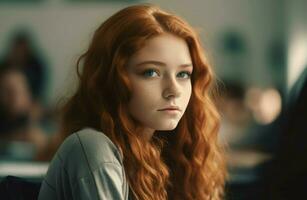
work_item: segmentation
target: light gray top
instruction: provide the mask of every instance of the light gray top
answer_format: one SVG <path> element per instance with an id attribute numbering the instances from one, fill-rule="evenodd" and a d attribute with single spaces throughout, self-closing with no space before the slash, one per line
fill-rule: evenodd
<path id="1" fill-rule="evenodd" d="M 123 165 L 123 158 L 118 149 L 106 135 L 101 132 L 89 128 L 85 128 L 75 133 L 66 138 L 54 156 L 50 164 L 40 190 L 38 199 L 41 200 L 78 200 L 129 200 L 129 187 L 127 182 Z"/>

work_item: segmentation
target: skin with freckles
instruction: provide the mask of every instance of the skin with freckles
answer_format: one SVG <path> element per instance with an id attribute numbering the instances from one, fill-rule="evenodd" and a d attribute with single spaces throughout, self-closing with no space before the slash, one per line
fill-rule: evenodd
<path id="1" fill-rule="evenodd" d="M 130 58 L 127 69 L 128 75 L 132 88 L 132 96 L 128 105 L 129 111 L 132 117 L 141 123 L 144 129 L 144 133 L 149 139 L 156 130 L 171 130 L 175 129 L 179 121 L 185 112 L 191 96 L 192 88 L 190 76 L 191 76 L 193 68 L 189 49 L 185 41 L 181 38 L 168 33 L 164 33 L 148 40 L 144 46 Z M 179 110 L 160 111 L 171 106 L 177 106 Z"/>

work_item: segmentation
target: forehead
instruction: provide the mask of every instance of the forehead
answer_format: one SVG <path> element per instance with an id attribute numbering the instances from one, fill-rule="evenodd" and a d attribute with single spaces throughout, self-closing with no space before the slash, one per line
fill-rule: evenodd
<path id="1" fill-rule="evenodd" d="M 185 63 L 191 63 L 191 58 L 188 46 L 184 39 L 168 33 L 163 34 L 159 35 L 148 40 L 143 47 L 130 58 L 129 63 L 131 65 L 137 65 L 138 63 L 150 60 L 158 61 L 166 63 L 168 65 L 172 65 L 176 66 Z"/>

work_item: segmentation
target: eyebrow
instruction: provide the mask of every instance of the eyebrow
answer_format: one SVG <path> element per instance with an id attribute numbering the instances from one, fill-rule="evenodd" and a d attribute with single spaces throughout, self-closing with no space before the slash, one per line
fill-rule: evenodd
<path id="1" fill-rule="evenodd" d="M 163 62 L 151 60 L 147 60 L 149 61 L 144 61 L 140 63 L 137 64 L 136 67 L 147 64 L 151 64 L 160 66 L 165 67 L 167 66 L 167 64 Z M 193 67 L 192 63 L 185 63 L 187 64 L 182 64 L 178 66 L 180 67 Z"/>

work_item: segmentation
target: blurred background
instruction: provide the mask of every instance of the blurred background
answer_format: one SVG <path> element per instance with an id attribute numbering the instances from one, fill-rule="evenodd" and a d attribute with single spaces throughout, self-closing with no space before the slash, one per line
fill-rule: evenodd
<path id="1" fill-rule="evenodd" d="M 184 18 L 199 32 L 204 46 L 213 65 L 218 79 L 219 95 L 217 99 L 217 105 L 222 117 L 219 141 L 227 145 L 226 154 L 229 175 L 226 186 L 226 199 L 305 199 L 300 197 L 307 194 L 303 191 L 307 186 L 307 160 L 304 155 L 307 150 L 306 125 L 307 121 L 306 100 L 307 32 L 306 15 L 307 1 L 301 0 L 268 0 L 264 1 L 244 0 L 167 0 L 144 1 L 138 0 L 0 0 L 0 180 L 10 175 L 20 177 L 40 183 L 48 167 L 48 161 L 39 156 L 58 129 L 58 118 L 56 110 L 58 103 L 70 95 L 76 85 L 75 67 L 77 59 L 85 50 L 96 28 L 112 14 L 129 5 L 140 3 L 153 3 Z"/>

